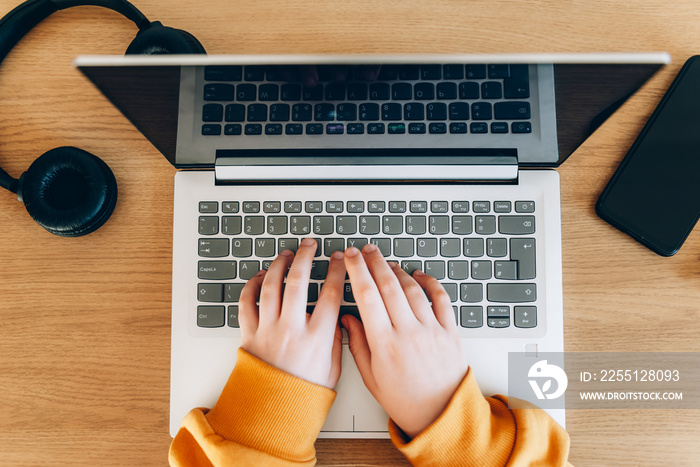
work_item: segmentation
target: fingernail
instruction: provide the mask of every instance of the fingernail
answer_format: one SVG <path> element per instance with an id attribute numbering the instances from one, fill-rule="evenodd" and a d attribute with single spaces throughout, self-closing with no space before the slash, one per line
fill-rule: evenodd
<path id="1" fill-rule="evenodd" d="M 302 240 L 301 245 L 304 246 L 316 246 L 316 242 L 314 239 L 310 238 L 306 238 Z"/>
<path id="2" fill-rule="evenodd" d="M 262 275 L 266 274 L 267 270 L 261 270 L 255 275 L 259 276 L 263 276 Z"/>
<path id="3" fill-rule="evenodd" d="M 280 256 L 292 256 L 293 254 L 294 253 L 290 250 L 285 250 L 280 253 Z"/>
<path id="4" fill-rule="evenodd" d="M 354 257 L 358 255 L 359 254 L 359 250 L 355 247 L 349 247 L 345 252 L 345 256 L 352 257 Z"/>
<path id="5" fill-rule="evenodd" d="M 388 262 L 389 266 L 393 269 L 397 267 L 398 267 L 398 263 L 396 262 Z"/>
<path id="6" fill-rule="evenodd" d="M 365 246 L 364 245 L 363 251 L 366 253 L 371 253 L 377 250 L 377 246 L 374 244 L 370 243 Z"/>
<path id="7" fill-rule="evenodd" d="M 415 270 L 413 273 L 413 275 L 417 275 L 421 276 L 426 274 L 420 270 Z"/>
<path id="8" fill-rule="evenodd" d="M 335 251 L 330 257 L 336 260 L 340 260 L 343 259 L 343 252 L 339 251 Z"/>

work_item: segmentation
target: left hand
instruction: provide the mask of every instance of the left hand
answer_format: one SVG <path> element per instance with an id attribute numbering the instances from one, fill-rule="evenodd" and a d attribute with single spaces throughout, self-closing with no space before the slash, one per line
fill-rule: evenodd
<path id="1" fill-rule="evenodd" d="M 312 315 L 306 313 L 309 278 L 317 244 L 311 237 L 302 241 L 296 255 L 288 250 L 282 252 L 273 262 L 267 272 L 263 271 L 248 281 L 241 293 L 239 307 L 242 343 L 241 348 L 276 368 L 313 383 L 333 389 L 340 379 L 342 336 L 338 322 L 338 315 L 344 287 L 345 269 L 342 252 L 338 252 L 331 256 L 327 275 Z M 288 267 L 286 286 L 283 295 L 282 286 Z"/>

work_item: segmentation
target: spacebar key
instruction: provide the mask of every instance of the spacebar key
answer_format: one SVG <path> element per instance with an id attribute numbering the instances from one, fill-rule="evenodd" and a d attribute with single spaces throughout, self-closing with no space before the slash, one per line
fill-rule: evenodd
<path id="1" fill-rule="evenodd" d="M 505 284 L 491 283 L 487 285 L 487 300 L 493 302 L 535 302 L 537 297 L 536 284 L 528 283 L 524 284 L 516 283 L 518 284 L 507 283 Z"/>

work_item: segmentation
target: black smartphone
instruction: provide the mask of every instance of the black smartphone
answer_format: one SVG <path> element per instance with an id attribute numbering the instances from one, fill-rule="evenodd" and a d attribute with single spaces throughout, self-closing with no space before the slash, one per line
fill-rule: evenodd
<path id="1" fill-rule="evenodd" d="M 700 56 L 693 56 L 684 65 L 600 196 L 596 205 L 596 212 L 603 219 L 660 255 L 671 256 L 678 251 L 700 217 Z"/>

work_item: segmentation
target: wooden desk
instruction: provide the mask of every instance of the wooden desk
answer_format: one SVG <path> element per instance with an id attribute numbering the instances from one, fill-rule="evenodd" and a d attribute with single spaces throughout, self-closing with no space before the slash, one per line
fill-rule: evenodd
<path id="1" fill-rule="evenodd" d="M 0 67 L 0 163 L 16 177 L 42 152 L 59 145 L 76 145 L 99 155 L 112 167 L 119 184 L 119 201 L 113 216 L 103 228 L 88 237 L 65 239 L 50 235 L 30 220 L 22 205 L 5 192 L 0 197 L 0 465 L 165 465 L 170 441 L 168 430 L 172 196 L 174 169 L 70 64 L 77 54 L 122 54 L 135 32 L 133 25 L 112 12 L 88 6 L 55 14 L 28 35 Z M 692 0 L 616 2 L 506 1 L 263 1 L 139 0 L 138 5 L 150 17 L 195 34 L 211 53 L 522 52 L 669 51 L 674 60 L 609 120 L 560 169 L 562 190 L 565 344 L 567 351 L 700 351 L 700 232 L 697 228 L 678 255 L 668 260 L 655 255 L 595 217 L 593 206 L 598 195 L 685 59 L 700 50 L 700 8 Z M 572 462 L 577 465 L 696 465 L 700 456 L 700 411 L 570 411 L 567 416 Z M 320 440 L 317 444 L 320 465 L 405 465 L 388 440 L 361 441 Z M 8 12 L 16 3 L 1 0 L 0 11 Z"/>

